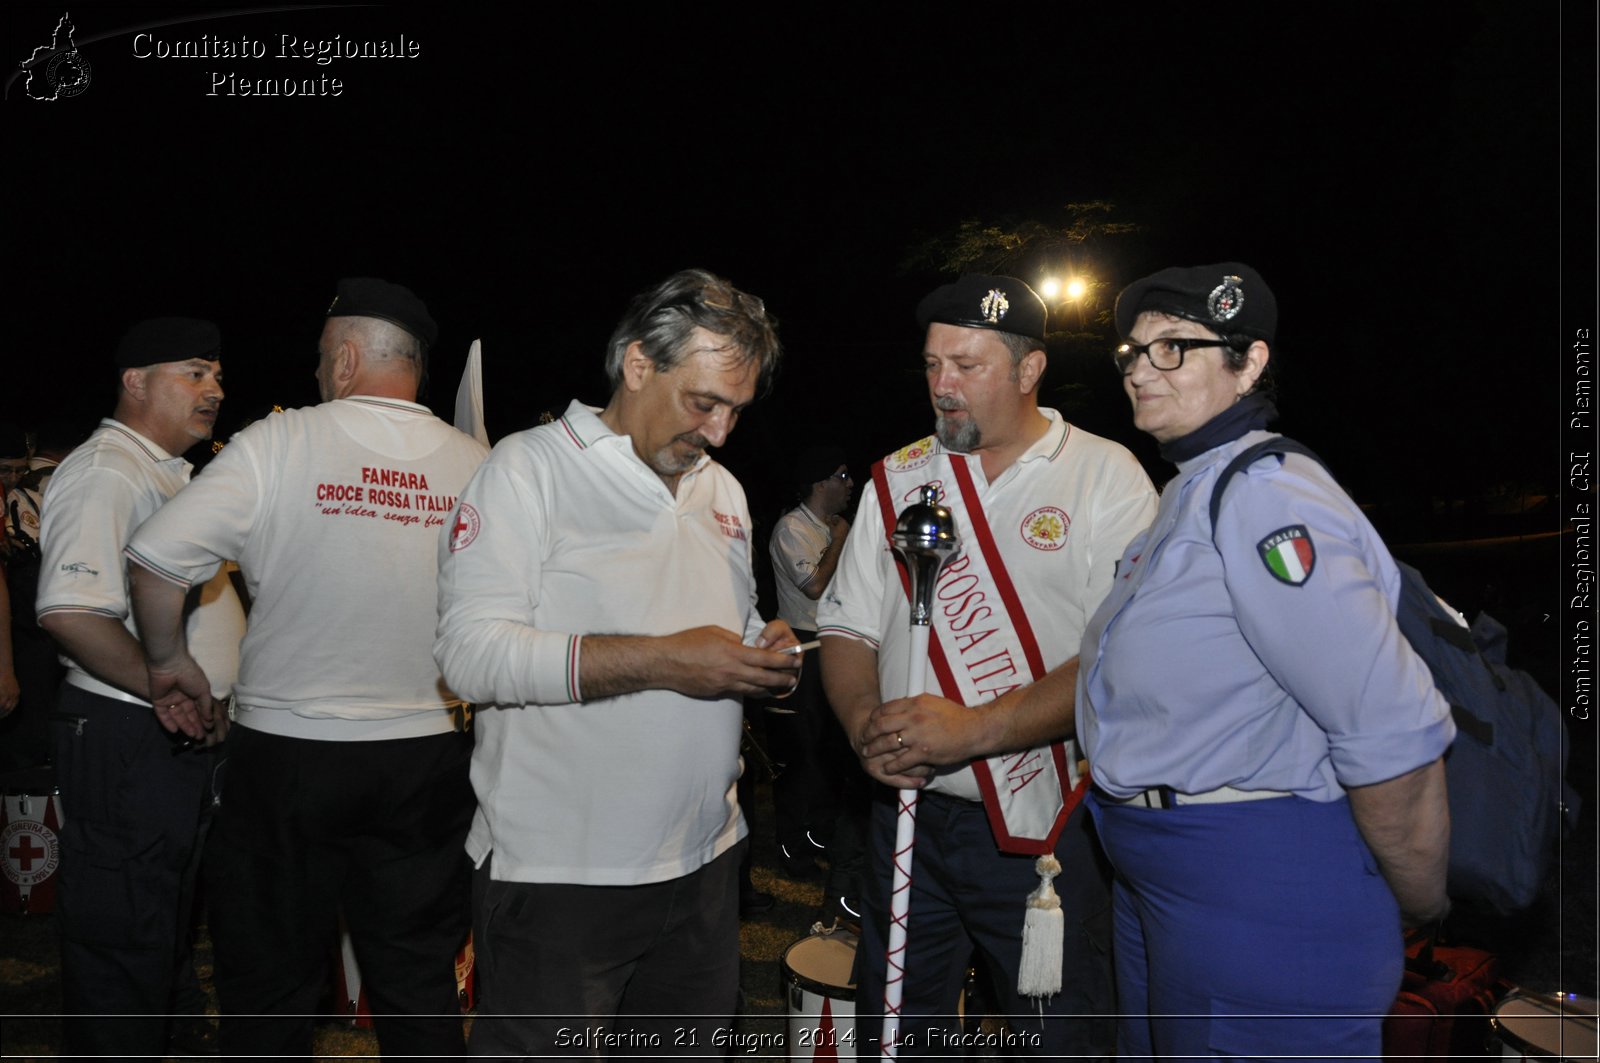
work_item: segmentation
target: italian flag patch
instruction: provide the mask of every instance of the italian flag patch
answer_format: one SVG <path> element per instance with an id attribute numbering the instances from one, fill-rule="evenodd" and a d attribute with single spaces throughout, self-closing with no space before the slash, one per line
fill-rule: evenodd
<path id="1" fill-rule="evenodd" d="M 1312 573 L 1315 563 L 1315 551 L 1307 529 L 1302 525 L 1293 525 L 1279 529 L 1258 542 L 1257 549 L 1267 569 L 1276 579 L 1293 586 L 1303 585 Z"/>

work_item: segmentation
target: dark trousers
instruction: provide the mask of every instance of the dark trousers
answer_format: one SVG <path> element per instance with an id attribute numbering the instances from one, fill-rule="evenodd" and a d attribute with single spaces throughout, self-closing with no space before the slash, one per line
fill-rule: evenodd
<path id="1" fill-rule="evenodd" d="M 636 886 L 594 886 L 494 881 L 490 857 L 474 877 L 474 943 L 479 981 L 478 1016 L 473 1026 L 470 1054 L 514 1059 L 553 1056 L 641 1055 L 723 1056 L 739 984 L 738 866 L 746 841 L 694 872 L 673 880 Z"/>
<path id="2" fill-rule="evenodd" d="M 383 1055 L 459 1056 L 465 1048 L 453 964 L 469 927 L 469 866 L 462 847 L 475 805 L 467 773 L 473 740 L 467 733 L 370 742 L 332 742 L 295 739 L 237 727 L 231 732 L 229 768 L 205 863 L 224 1055 L 254 1057 L 309 1056 L 314 1013 L 330 971 L 341 909 L 351 936 Z"/>
<path id="3" fill-rule="evenodd" d="M 924 792 L 919 801 L 913 854 L 899 1056 L 905 1058 L 964 1054 L 956 1004 L 975 949 L 997 1007 L 1008 1017 L 1012 1037 L 1005 1043 L 1017 1055 L 1109 1057 L 1114 1037 L 1110 934 L 1109 873 L 1092 833 L 1092 824 L 1081 805 L 1068 820 L 1055 849 L 1063 870 L 1054 882 L 1064 917 L 1062 992 L 1041 1002 L 1016 994 L 1026 898 L 1039 883 L 1032 856 L 998 853 L 982 804 Z M 883 1008 L 896 804 L 894 793 L 881 788 L 871 812 L 869 862 L 871 871 L 858 958 L 859 975 L 856 997 L 858 1059 L 877 1055 Z"/>
<path id="4" fill-rule="evenodd" d="M 61 937 L 65 1055 L 157 1059 L 167 1053 L 167 1015 L 173 1011 L 174 975 L 190 963 L 189 934 L 196 856 L 211 799 L 214 753 L 202 749 L 179 752 L 148 706 L 131 704 L 63 685 L 52 725 L 53 754 L 62 798 L 61 865 L 58 875 L 57 922 Z"/>

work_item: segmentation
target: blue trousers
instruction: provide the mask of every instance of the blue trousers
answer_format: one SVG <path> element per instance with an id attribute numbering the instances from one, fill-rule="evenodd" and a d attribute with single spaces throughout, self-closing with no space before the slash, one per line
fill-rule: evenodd
<path id="1" fill-rule="evenodd" d="M 1064 872 L 1054 882 L 1064 912 L 1063 992 L 1040 1002 L 1016 994 L 1026 897 L 1038 884 L 1034 856 L 999 853 L 982 804 L 926 793 L 920 796 L 915 837 L 900 1038 L 900 1059 L 960 1055 L 977 1046 L 964 1039 L 955 1009 L 974 952 L 1013 1034 L 998 1046 L 1020 1055 L 1100 1057 L 1110 1054 L 1112 1001 L 1109 944 L 1109 895 L 1107 873 L 1087 815 L 1081 807 L 1068 820 L 1055 850 Z M 871 812 L 868 885 L 857 967 L 857 1059 L 877 1055 L 883 1008 L 896 804 L 894 794 L 882 788 Z"/>
<path id="2" fill-rule="evenodd" d="M 1091 794 L 1088 800 L 1116 874 L 1113 888 L 1116 968 L 1121 1017 L 1118 1033 L 1118 1057 L 1265 1059 L 1381 1056 L 1381 1022 L 1400 986 L 1403 960 L 1398 906 L 1351 817 L 1348 801 L 1321 803 L 1290 797 L 1239 803 L 1155 809 L 1114 804 Z"/>

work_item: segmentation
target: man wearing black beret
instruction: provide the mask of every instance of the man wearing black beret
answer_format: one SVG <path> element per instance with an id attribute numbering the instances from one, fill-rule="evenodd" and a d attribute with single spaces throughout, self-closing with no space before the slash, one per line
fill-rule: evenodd
<path id="1" fill-rule="evenodd" d="M 1016 277 L 969 275 L 933 291 L 918 307 L 929 398 L 937 418 L 935 433 L 888 456 L 874 467 L 836 573 L 818 609 L 825 689 L 867 773 L 883 785 L 872 810 L 857 1012 L 864 1047 L 878 1038 L 885 991 L 897 804 L 891 788 L 922 791 L 915 820 L 906 951 L 895 959 L 903 995 L 898 1045 L 917 1056 L 959 1043 L 955 998 L 975 948 L 1004 1013 L 1042 1018 L 1019 1026 L 1014 1048 L 1050 1056 L 1098 1055 L 1109 1049 L 1109 1024 L 1092 1020 L 1113 1010 L 1103 917 L 1109 890 L 1080 798 L 1086 786 L 1073 741 L 1076 659 L 1084 622 L 1111 586 L 1114 560 L 1155 511 L 1155 492 L 1127 450 L 1077 428 L 1037 402 L 1045 364 L 1046 306 Z M 927 662 L 911 660 L 909 585 L 884 542 L 900 511 L 927 485 L 934 485 L 954 518 L 963 549 L 938 582 Z M 1039 931 L 1039 951 L 1023 948 L 1024 913 L 1036 889 L 1038 909 L 1060 912 Z M 931 694 L 903 698 L 913 667 Z"/>
<path id="2" fill-rule="evenodd" d="M 57 915 L 61 938 L 65 1053 L 123 1058 L 168 1055 L 166 1019 L 178 964 L 188 962 L 187 869 L 198 845 L 202 811 L 210 802 L 212 760 L 203 748 L 185 749 L 169 741 L 152 714 L 148 678 L 128 597 L 123 552 L 135 529 L 188 483 L 191 467 L 180 455 L 211 436 L 223 394 L 219 328 L 207 320 L 171 317 L 140 322 L 123 336 L 115 352 L 119 389 L 114 414 L 62 462 L 53 477 L 39 530 L 42 556 L 36 603 L 40 624 L 59 644 L 68 664 L 51 735 L 64 811 Z M 234 685 L 244 621 L 242 607 L 226 576 L 217 572 L 195 589 L 195 608 L 180 611 L 209 677 L 208 693 L 225 700 Z M 202 748 L 223 736 L 223 720 L 199 736 Z"/>
<path id="3" fill-rule="evenodd" d="M 450 1056 L 464 1051 L 453 962 L 468 932 L 469 898 L 464 842 L 474 803 L 467 771 L 473 737 L 462 728 L 462 701 L 447 689 L 432 659 L 438 539 L 454 519 L 457 496 L 487 451 L 415 402 L 437 326 L 422 301 L 404 286 L 370 277 L 341 280 L 318 339 L 320 406 L 270 415 L 237 435 L 188 490 L 137 534 L 128 551 L 157 712 L 168 726 L 194 736 L 220 714 L 207 700 L 205 676 L 188 653 L 175 614 L 189 587 L 225 559 L 236 558 L 252 591 L 253 609 L 240 667 L 226 793 L 208 847 L 206 866 L 224 1055 L 299 1057 L 312 1051 L 312 1017 L 341 914 L 349 930 L 384 1055 Z"/>

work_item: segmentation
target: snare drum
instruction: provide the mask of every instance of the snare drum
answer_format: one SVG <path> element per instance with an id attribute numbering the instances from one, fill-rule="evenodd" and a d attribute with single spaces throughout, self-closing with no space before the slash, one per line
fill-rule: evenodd
<path id="1" fill-rule="evenodd" d="M 856 1059 L 854 998 L 855 986 L 851 979 L 858 941 L 856 935 L 843 930 L 817 931 L 791 945 L 782 956 L 781 970 L 788 1006 L 788 1058 L 792 1060 L 830 1059 L 851 1060 Z"/>
<path id="2" fill-rule="evenodd" d="M 0 911 L 13 914 L 51 913 L 55 906 L 56 877 L 61 853 L 59 834 L 63 821 L 59 792 L 52 778 L 31 778 L 10 783 L 5 787 L 3 813 L 0 823 L 0 856 L 3 860 L 3 879 L 0 883 Z"/>
<path id="3" fill-rule="evenodd" d="M 1570 994 L 1534 994 L 1517 991 L 1498 1004 L 1490 1024 L 1502 1047 L 1501 1059 L 1516 1060 L 1593 1061 L 1597 1059 L 1596 999 Z"/>

